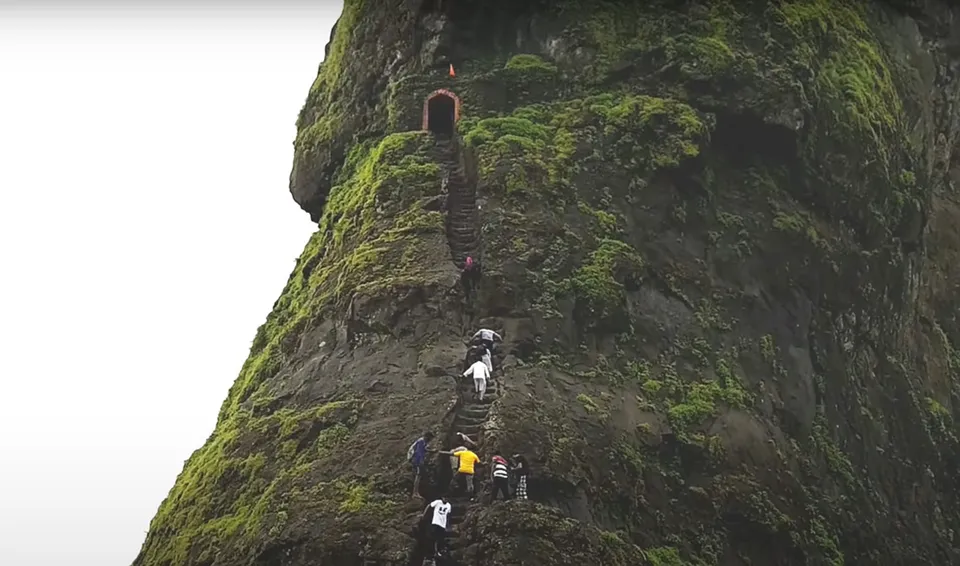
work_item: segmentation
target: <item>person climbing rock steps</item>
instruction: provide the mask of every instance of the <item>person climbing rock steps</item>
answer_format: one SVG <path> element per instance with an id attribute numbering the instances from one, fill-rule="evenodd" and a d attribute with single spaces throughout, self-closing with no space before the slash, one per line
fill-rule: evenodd
<path id="1" fill-rule="evenodd" d="M 489 373 L 492 374 L 493 370 L 492 362 L 491 353 L 489 349 L 484 349 L 484 350 L 481 356 L 481 361 L 485 364 L 487 368 Z"/>
<path id="2" fill-rule="evenodd" d="M 477 448 L 478 446 L 477 442 L 472 439 L 467 435 L 461 432 L 457 432 L 456 435 L 465 445 L 464 450 L 467 445 L 471 448 Z M 460 448 L 457 449 L 460 450 Z"/>
<path id="3" fill-rule="evenodd" d="M 495 342 L 502 342 L 502 338 L 499 334 L 492 330 L 483 328 L 477 331 L 472 337 L 471 342 L 475 341 L 479 339 L 481 343 L 488 351 L 493 352 Z"/>
<path id="4" fill-rule="evenodd" d="M 474 483 L 475 465 L 479 462 L 479 458 L 475 453 L 468 449 L 458 450 L 451 452 L 441 452 L 441 454 L 451 454 L 458 457 L 458 467 L 455 480 L 465 486 L 466 492 L 470 497 L 472 501 L 474 497 Z"/>
<path id="5" fill-rule="evenodd" d="M 479 400 L 483 401 L 486 388 L 486 380 L 490 377 L 490 373 L 483 361 L 479 360 L 471 365 L 463 374 L 465 376 L 472 374 L 475 387 L 475 392 Z"/>
<path id="6" fill-rule="evenodd" d="M 503 500 L 509 500 L 509 480 L 508 465 L 507 461 L 503 458 L 499 452 L 496 452 L 492 459 L 491 466 L 491 478 L 493 486 L 493 490 L 492 501 L 496 501 L 498 493 L 503 493 Z"/>
<path id="7" fill-rule="evenodd" d="M 511 457 L 515 465 L 512 470 L 515 474 L 517 478 L 516 499 L 527 500 L 527 481 L 529 474 L 529 465 L 526 459 L 522 455 L 516 454 Z"/>
<path id="8" fill-rule="evenodd" d="M 462 281 L 469 298 L 473 293 L 476 288 L 480 274 L 479 264 L 475 261 L 473 257 L 468 255 L 465 259 L 464 266 L 461 276 Z"/>
<path id="9" fill-rule="evenodd" d="M 419 484 L 424 471 L 424 466 L 428 449 L 428 445 L 433 437 L 433 432 L 427 431 L 410 446 L 408 450 L 407 457 L 411 464 L 414 476 L 413 497 L 419 496 Z"/>
<path id="10" fill-rule="evenodd" d="M 433 514 L 432 521 L 432 526 L 434 545 L 434 555 L 439 557 L 444 549 L 446 529 L 447 529 L 447 519 L 452 507 L 444 495 L 438 499 L 433 501 L 425 508 L 424 517 L 426 517 L 432 510 Z"/>

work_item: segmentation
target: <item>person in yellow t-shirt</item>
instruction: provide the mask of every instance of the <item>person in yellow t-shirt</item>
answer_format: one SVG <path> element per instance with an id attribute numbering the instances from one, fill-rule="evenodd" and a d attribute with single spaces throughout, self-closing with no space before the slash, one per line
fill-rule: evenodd
<path id="1" fill-rule="evenodd" d="M 440 452 L 443 454 L 457 456 L 459 460 L 459 465 L 456 476 L 458 483 L 462 481 L 466 485 L 466 490 L 471 499 L 474 497 L 474 483 L 475 467 L 480 461 L 479 457 L 472 451 L 468 449 L 463 448 L 455 451 Z"/>

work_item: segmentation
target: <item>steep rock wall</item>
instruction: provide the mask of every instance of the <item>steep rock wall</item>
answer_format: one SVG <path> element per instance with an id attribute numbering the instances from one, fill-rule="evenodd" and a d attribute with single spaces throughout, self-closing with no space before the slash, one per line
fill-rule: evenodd
<path id="1" fill-rule="evenodd" d="M 421 504 L 411 502 L 403 452 L 422 430 L 447 431 L 457 401 L 453 379 L 463 358 L 463 339 L 481 323 L 503 328 L 506 378 L 484 438 L 484 450 L 524 451 L 536 466 L 529 505 L 500 504 L 472 510 L 463 527 L 469 564 L 880 564 L 956 563 L 958 449 L 953 407 L 960 402 L 957 309 L 958 204 L 953 182 L 958 113 L 956 13 L 944 2 L 790 2 L 414 1 L 382 3 L 348 0 L 300 118 L 291 183 L 292 197 L 320 223 L 264 326 L 206 444 L 193 455 L 154 520 L 136 565 L 362 564 L 364 559 L 404 565 L 413 558 L 410 531 Z M 484 279 L 476 299 L 465 299 L 447 246 L 441 190 L 443 173 L 431 134 L 419 132 L 424 97 L 438 88 L 450 88 L 463 102 L 459 133 L 482 211 Z"/>

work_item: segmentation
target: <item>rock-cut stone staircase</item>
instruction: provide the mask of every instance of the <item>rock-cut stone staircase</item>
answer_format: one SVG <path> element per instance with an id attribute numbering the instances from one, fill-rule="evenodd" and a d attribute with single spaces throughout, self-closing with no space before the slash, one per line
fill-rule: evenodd
<path id="1" fill-rule="evenodd" d="M 476 187 L 468 178 L 460 157 L 459 144 L 455 138 L 437 136 L 432 156 L 444 170 L 448 177 L 447 188 L 448 192 L 446 229 L 452 260 L 461 270 L 464 266 L 466 257 L 471 254 L 475 261 L 479 259 L 480 248 L 479 213 L 477 208 Z"/>
<path id="2" fill-rule="evenodd" d="M 463 400 L 455 415 L 451 432 L 446 445 L 452 448 L 461 445 L 462 441 L 456 435 L 457 431 L 463 433 L 482 446 L 481 435 L 483 427 L 488 418 L 490 406 L 500 395 L 495 371 L 488 381 L 483 402 L 474 398 L 474 384 L 472 376 L 459 375 L 457 380 L 459 392 Z M 469 495 L 457 491 L 456 495 L 449 496 L 448 501 L 453 505 L 448 520 L 448 526 L 446 536 L 446 545 L 454 559 L 454 564 L 462 561 L 461 553 L 463 540 L 459 528 L 466 517 L 468 510 L 476 502 L 471 502 Z M 479 464 L 476 469 L 475 482 L 475 496 L 478 500 L 481 490 L 481 478 L 486 477 L 488 470 Z M 434 564 L 433 557 L 428 555 L 423 561 L 423 566 L 430 566 Z M 473 447 L 473 451 L 481 457 L 481 463 L 485 463 L 479 447 Z"/>

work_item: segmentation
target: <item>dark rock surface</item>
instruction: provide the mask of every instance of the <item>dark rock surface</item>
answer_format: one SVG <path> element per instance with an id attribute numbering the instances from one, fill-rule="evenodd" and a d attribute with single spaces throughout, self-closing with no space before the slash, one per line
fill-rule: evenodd
<path id="1" fill-rule="evenodd" d="M 960 294 L 960 205 L 956 193 L 960 47 L 958 12 L 945 1 L 633 2 L 585 1 L 348 0 L 301 115 L 290 192 L 319 224 L 221 409 L 217 429 L 189 461 L 155 517 L 135 566 L 419 565 L 424 547 L 413 535 L 424 501 L 412 500 L 406 448 L 426 429 L 450 449 L 455 423 L 476 427 L 484 461 L 496 450 L 527 455 L 533 466 L 529 501 L 457 503 L 455 560 L 464 565 L 726 565 L 960 564 L 957 430 L 953 405 L 960 407 Z M 497 356 L 496 395 L 479 422 L 463 384 L 464 341 L 480 326 L 498 328 L 506 339 Z M 427 97 L 446 88 L 460 99 L 457 135 L 448 140 L 420 130 Z M 479 289 L 467 294 L 458 268 L 467 252 L 483 259 Z M 431 467 L 423 492 L 430 498 L 447 483 L 446 459 Z"/>

